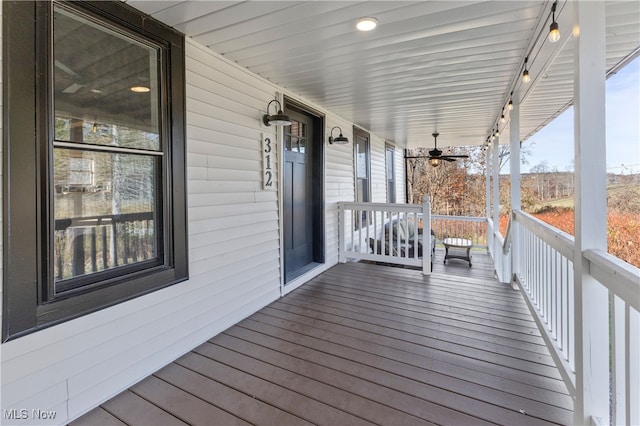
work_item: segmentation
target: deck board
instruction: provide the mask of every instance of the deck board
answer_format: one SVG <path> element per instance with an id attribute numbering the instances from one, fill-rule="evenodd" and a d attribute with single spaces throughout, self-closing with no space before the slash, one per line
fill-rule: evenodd
<path id="1" fill-rule="evenodd" d="M 471 269 L 466 262 L 449 261 L 446 266 L 434 264 L 434 273 L 426 278 L 417 270 L 377 265 L 365 262 L 340 264 L 220 334 L 75 422 L 73 426 L 110 424 L 110 418 L 130 425 L 178 423 L 199 424 L 377 424 L 394 425 L 453 424 L 457 425 L 510 424 L 526 425 L 571 423 L 573 403 L 520 293 L 497 281 L 488 270 L 486 255 L 475 252 Z"/>

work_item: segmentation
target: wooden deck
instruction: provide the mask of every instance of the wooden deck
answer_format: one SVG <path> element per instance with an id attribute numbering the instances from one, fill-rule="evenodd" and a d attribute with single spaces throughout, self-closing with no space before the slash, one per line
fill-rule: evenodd
<path id="1" fill-rule="evenodd" d="M 418 271 L 363 263 L 342 263 L 236 325 L 71 424 L 75 425 L 162 425 L 185 424 L 220 425 L 243 424 L 282 425 L 322 424 L 337 425 L 379 424 L 392 425 L 446 424 L 457 425 L 505 424 L 516 425 L 557 423 L 566 425 L 572 422 L 572 402 L 520 294 L 494 280 L 485 255 L 474 253 L 472 269 L 465 261 L 442 263 L 443 253 L 438 252 L 432 277 L 426 278 Z"/>

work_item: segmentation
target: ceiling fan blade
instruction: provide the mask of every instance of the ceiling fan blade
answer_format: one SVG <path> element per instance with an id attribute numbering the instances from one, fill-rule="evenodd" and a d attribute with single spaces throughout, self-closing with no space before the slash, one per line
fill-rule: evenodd
<path id="1" fill-rule="evenodd" d="M 83 87 L 84 87 L 84 85 L 76 83 L 74 83 L 72 84 L 63 90 L 63 93 L 72 94 L 76 93 L 79 90 Z"/>
<path id="2" fill-rule="evenodd" d="M 81 78 L 81 76 L 70 68 L 60 61 L 55 59 L 54 63 L 56 68 L 57 68 L 74 78 L 79 79 Z"/>
<path id="3" fill-rule="evenodd" d="M 451 158 L 446 156 L 441 156 L 443 157 L 437 157 L 440 158 L 442 160 L 450 162 L 453 162 L 457 160 L 455 158 Z"/>
<path id="4" fill-rule="evenodd" d="M 453 158 L 469 158 L 469 156 L 467 155 L 443 155 L 442 158 L 446 157 Z"/>
<path id="5" fill-rule="evenodd" d="M 439 156 L 421 155 L 417 155 L 419 156 L 407 156 L 404 158 L 409 159 L 427 159 L 438 158 L 442 158 Z"/>

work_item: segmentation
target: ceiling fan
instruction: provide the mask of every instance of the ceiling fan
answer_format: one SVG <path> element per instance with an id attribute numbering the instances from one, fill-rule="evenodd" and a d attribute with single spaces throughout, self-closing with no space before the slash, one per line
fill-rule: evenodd
<path id="1" fill-rule="evenodd" d="M 437 148 L 437 137 L 440 135 L 437 131 L 431 134 L 434 138 L 434 149 L 429 151 L 429 156 L 408 156 L 405 158 L 428 158 L 430 163 L 433 167 L 437 167 L 440 164 L 441 160 L 452 162 L 459 158 L 468 158 L 468 155 L 443 155 L 443 152 Z"/>

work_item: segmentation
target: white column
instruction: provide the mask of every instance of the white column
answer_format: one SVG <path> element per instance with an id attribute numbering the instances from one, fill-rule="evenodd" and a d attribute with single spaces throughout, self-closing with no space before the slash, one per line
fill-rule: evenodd
<path id="1" fill-rule="evenodd" d="M 491 219 L 491 183 L 492 169 L 491 152 L 490 145 L 488 145 L 486 151 L 486 209 L 486 216 L 488 220 Z M 493 234 L 488 232 L 487 235 L 487 250 L 488 252 L 492 250 Z"/>
<path id="2" fill-rule="evenodd" d="M 423 263 L 423 275 L 431 275 L 431 265 L 433 261 L 432 257 L 431 244 L 432 236 L 430 232 L 431 228 L 431 205 L 429 196 L 424 196 L 423 201 L 423 228 L 421 245 L 422 243 Z"/>
<path id="3" fill-rule="evenodd" d="M 575 202 L 575 247 L 574 264 L 576 397 L 574 424 L 590 424 L 594 417 L 600 418 L 604 425 L 609 423 L 609 374 L 608 291 L 589 275 L 588 264 L 582 254 L 585 249 L 607 249 L 607 209 L 605 139 L 605 75 L 606 71 L 605 56 L 605 2 L 584 2 L 574 1 L 573 5 L 574 15 L 574 130 L 575 167 L 576 179 Z"/>
<path id="4" fill-rule="evenodd" d="M 496 137 L 492 144 L 492 157 L 493 179 L 493 213 L 494 231 L 495 233 L 499 232 L 499 215 L 500 211 L 499 202 L 499 170 L 500 166 L 499 149 L 499 137 Z"/>
<path id="5" fill-rule="evenodd" d="M 520 101 L 517 99 L 513 101 L 513 108 L 510 113 L 510 177 L 511 183 L 510 188 L 511 210 L 521 210 L 521 180 L 520 159 L 521 155 L 520 136 Z M 520 264 L 519 253 L 519 234 L 516 226 L 513 222 L 513 215 L 511 215 L 512 224 L 510 257 L 511 261 L 511 273 L 516 275 Z M 512 287 L 517 288 L 516 281 L 510 276 Z"/>
<path id="6" fill-rule="evenodd" d="M 521 155 L 520 136 L 520 113 L 519 109 L 520 105 L 519 100 L 513 102 L 513 108 L 510 114 L 510 171 L 511 187 L 510 189 L 511 205 L 512 210 L 521 210 L 521 182 L 520 159 Z"/>
<path id="7" fill-rule="evenodd" d="M 492 173 L 491 158 L 491 154 L 490 145 L 488 145 L 485 153 L 486 159 L 485 158 L 486 170 L 485 168 L 486 176 L 486 215 L 487 219 L 491 219 L 491 177 Z"/>

